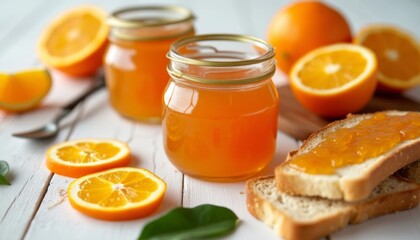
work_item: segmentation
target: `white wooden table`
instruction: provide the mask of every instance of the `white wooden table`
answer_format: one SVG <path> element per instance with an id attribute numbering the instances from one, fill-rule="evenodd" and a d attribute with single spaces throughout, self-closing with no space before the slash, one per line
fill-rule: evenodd
<path id="1" fill-rule="evenodd" d="M 8 162 L 11 170 L 8 176 L 12 186 L 0 186 L 0 240 L 30 239 L 136 239 L 145 223 L 175 207 L 182 206 L 191 207 L 206 203 L 221 205 L 232 209 L 242 221 L 235 233 L 224 239 L 278 239 L 274 232 L 251 216 L 246 210 L 244 181 L 233 183 L 213 183 L 197 180 L 184 175 L 172 166 L 163 151 L 160 126 L 133 122 L 120 117 L 109 105 L 107 92 L 102 90 L 87 100 L 66 119 L 64 128 L 55 139 L 40 141 L 31 141 L 12 137 L 11 133 L 39 126 L 51 119 L 58 111 L 59 107 L 70 101 L 90 86 L 91 81 L 70 79 L 55 72 L 53 88 L 42 107 L 34 111 L 18 115 L 11 115 L 0 112 L 0 159 Z M 44 164 L 44 154 L 51 145 L 68 140 L 87 137 L 119 139 L 128 143 L 132 151 L 134 159 L 130 165 L 149 169 L 164 179 L 169 184 L 163 203 L 157 212 L 148 218 L 122 222 L 106 222 L 87 217 L 73 209 L 64 195 L 71 178 L 64 177 L 50 173 Z M 82 4 L 83 0 L 62 1 L 40 0 L 0 0 L 0 71 L 11 72 L 41 65 L 35 53 L 37 39 L 42 31 L 52 18 L 67 9 Z M 126 6 L 142 4 L 178 4 L 190 7 L 198 18 L 195 23 L 198 33 L 236 33 L 247 34 L 265 38 L 268 22 L 277 10 L 289 1 L 282 0 L 195 0 L 149 1 L 129 0 L 124 1 L 108 0 L 91 0 L 87 2 L 100 6 L 109 11 Z M 368 0 L 330 0 L 331 4 L 342 11 L 350 22 L 354 33 L 364 25 L 371 22 L 383 22 L 396 24 L 409 30 L 418 37 L 420 36 L 420 0 Z M 412 210 L 381 217 L 362 224 L 349 227 L 331 236 L 332 239 L 420 239 L 420 207 Z M 297 141 L 279 132 L 276 154 L 271 164 L 262 174 L 272 174 L 275 165 L 283 161 L 288 151 L 297 147 Z M 416 88 L 406 94 L 420 102 L 420 89 Z M 282 84 L 286 82 L 279 77 L 277 83 Z"/>

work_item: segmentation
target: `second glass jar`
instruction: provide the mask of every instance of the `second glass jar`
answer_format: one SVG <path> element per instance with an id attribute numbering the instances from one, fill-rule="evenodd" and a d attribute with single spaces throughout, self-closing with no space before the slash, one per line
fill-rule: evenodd
<path id="1" fill-rule="evenodd" d="M 179 37 L 194 35 L 193 15 L 188 9 L 176 6 L 146 6 L 122 9 L 113 13 L 108 20 L 111 30 L 109 39 L 110 43 L 106 53 L 104 67 L 107 86 L 112 107 L 123 116 L 137 121 L 154 122 L 160 122 L 162 113 L 162 95 L 169 78 L 165 68 L 169 61 L 166 56 L 171 44 Z"/>
<path id="2" fill-rule="evenodd" d="M 164 94 L 163 136 L 164 146 L 167 156 L 178 169 L 191 176 L 212 181 L 232 181 L 246 178 L 262 170 L 271 160 L 275 152 L 277 128 L 278 100 L 277 91 L 271 79 L 275 71 L 274 60 L 274 53 L 272 47 L 260 39 L 248 36 L 225 34 L 214 34 L 212 35 L 201 35 L 180 39 L 173 44 L 167 56 L 171 61 L 167 69 L 172 78 Z"/>

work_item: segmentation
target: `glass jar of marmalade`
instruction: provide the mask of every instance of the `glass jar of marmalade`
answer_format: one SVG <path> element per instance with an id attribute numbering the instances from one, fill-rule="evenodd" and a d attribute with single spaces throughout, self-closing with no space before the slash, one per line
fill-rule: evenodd
<path id="1" fill-rule="evenodd" d="M 275 71 L 274 53 L 273 48 L 261 39 L 249 36 L 226 34 L 213 34 L 188 37 L 176 41 L 171 47 L 167 57 L 171 60 L 167 68 L 171 78 L 164 94 L 163 135 L 164 148 L 169 159 L 179 170 L 190 176 L 212 181 L 232 181 L 246 178 L 262 170 L 271 160 L 275 152 L 277 131 L 278 93 L 271 79 Z"/>
<path id="2" fill-rule="evenodd" d="M 113 13 L 108 19 L 111 30 L 109 38 L 110 43 L 105 56 L 104 65 L 107 86 L 112 107 L 123 116 L 134 120 L 150 122 L 160 122 L 162 117 L 162 95 L 169 78 L 165 68 L 169 61 L 166 56 L 171 44 L 179 37 L 194 35 L 193 16 L 190 10 L 176 6 L 147 6 L 122 9 Z"/>

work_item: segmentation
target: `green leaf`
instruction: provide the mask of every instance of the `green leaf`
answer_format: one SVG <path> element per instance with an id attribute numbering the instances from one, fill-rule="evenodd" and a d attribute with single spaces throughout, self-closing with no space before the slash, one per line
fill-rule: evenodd
<path id="1" fill-rule="evenodd" d="M 138 240 L 172 240 L 195 239 L 214 237 L 225 235 L 234 231 L 237 225 L 238 219 L 234 212 L 227 208 L 208 204 L 204 204 L 193 208 L 184 208 L 180 207 L 174 209 L 157 219 L 147 224 L 143 229 Z"/>
<path id="2" fill-rule="evenodd" d="M 5 177 L 9 170 L 9 166 L 7 162 L 2 160 L 0 160 L 0 185 L 10 185 L 10 184 L 6 178 Z"/>

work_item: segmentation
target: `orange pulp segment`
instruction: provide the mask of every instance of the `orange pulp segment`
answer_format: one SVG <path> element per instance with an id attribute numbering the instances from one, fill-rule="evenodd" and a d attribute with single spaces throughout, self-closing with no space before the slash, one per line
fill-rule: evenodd
<path id="1" fill-rule="evenodd" d="M 396 27 L 385 25 L 372 25 L 364 28 L 358 33 L 355 39 L 355 43 L 362 45 L 372 50 L 376 55 L 378 62 L 378 81 L 380 90 L 396 91 L 398 92 L 416 86 L 420 84 L 420 46 L 416 38 L 403 30 Z"/>
<path id="2" fill-rule="evenodd" d="M 336 44 L 317 49 L 309 53 L 302 58 L 294 65 L 290 74 L 290 82 L 293 93 L 301 104 L 312 112 L 324 117 L 342 117 L 349 113 L 356 112 L 365 106 L 372 97 L 377 83 L 376 77 L 377 65 L 375 55 L 368 49 L 363 47 L 350 44 Z"/>
<path id="3" fill-rule="evenodd" d="M 89 174 L 112 168 L 126 166 L 130 160 L 130 151 L 128 147 L 125 143 L 119 141 L 106 139 L 82 139 L 78 140 L 68 141 L 53 146 L 47 151 L 46 164 L 50 171 L 58 174 L 70 177 L 80 177 Z"/>
<path id="4" fill-rule="evenodd" d="M 74 208 L 85 214 L 95 218 L 114 221 L 134 219 L 146 216 L 155 211 L 160 205 L 163 199 L 166 188 L 166 183 L 157 176 L 145 169 L 125 167 L 127 168 L 117 168 L 88 175 L 75 180 L 69 185 L 67 193 L 71 204 Z"/>
<path id="5" fill-rule="evenodd" d="M 12 74 L 0 73 L 0 109 L 2 109 L 11 112 L 23 112 L 34 108 L 39 105 L 44 98 L 48 93 L 51 87 L 52 83 L 51 77 L 47 70 L 43 69 L 31 69 Z"/>

